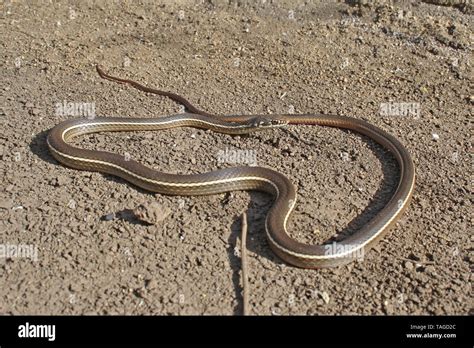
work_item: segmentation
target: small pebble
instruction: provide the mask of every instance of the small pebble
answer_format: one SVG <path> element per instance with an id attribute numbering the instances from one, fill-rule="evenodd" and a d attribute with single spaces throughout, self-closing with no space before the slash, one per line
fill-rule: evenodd
<path id="1" fill-rule="evenodd" d="M 434 266 L 430 265 L 429 265 L 425 268 L 425 272 L 429 274 L 433 274 L 436 273 L 436 270 Z"/>
<path id="2" fill-rule="evenodd" d="M 321 296 L 325 303 L 328 304 L 330 300 L 330 297 L 328 293 L 324 291 L 320 293 Z"/>
<path id="3" fill-rule="evenodd" d="M 159 223 L 165 219 L 172 212 L 169 208 L 162 205 L 156 202 L 151 202 L 153 203 L 142 204 L 133 210 L 133 214 L 134 214 L 136 218 L 142 221 L 153 225 Z"/>
<path id="4" fill-rule="evenodd" d="M 106 215 L 105 214 L 104 219 L 106 221 L 110 221 L 114 219 L 115 217 L 115 213 L 110 213 Z"/>
<path id="5" fill-rule="evenodd" d="M 156 280 L 154 279 L 148 279 L 144 282 L 146 282 L 146 287 L 148 290 L 152 290 L 157 288 L 158 286 L 158 284 Z"/>

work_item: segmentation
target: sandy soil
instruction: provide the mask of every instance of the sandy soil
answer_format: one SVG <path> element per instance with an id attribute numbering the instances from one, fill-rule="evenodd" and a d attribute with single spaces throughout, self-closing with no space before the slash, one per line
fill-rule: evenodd
<path id="1" fill-rule="evenodd" d="M 24 2 L 2 2 L 0 38 L 2 63 L 0 158 L 0 245 L 33 246 L 38 260 L 13 254 L 0 257 L 0 314 L 239 314 L 242 309 L 239 250 L 240 214 L 249 211 L 250 313 L 256 314 L 466 314 L 472 309 L 472 208 L 470 118 L 473 103 L 471 45 L 473 18 L 469 8 L 443 7 L 417 1 L 390 5 L 383 1 L 361 6 L 344 3 L 292 1 L 208 1 L 151 4 L 132 1 L 119 4 L 58 1 L 46 6 L 29 5 Z M 181 94 L 200 107 L 217 114 L 248 113 L 333 113 L 365 119 L 398 137 L 413 155 L 417 170 L 416 190 L 410 208 L 384 239 L 359 262 L 335 269 L 305 270 L 286 265 L 272 253 L 265 239 L 262 222 L 273 201 L 264 193 L 240 192 L 204 197 L 173 197 L 150 194 L 112 176 L 69 169 L 53 160 L 44 142 L 48 130 L 75 113 L 61 113 L 57 103 L 93 103 L 98 116 L 152 117 L 180 112 L 180 106 L 164 98 L 151 95 L 98 78 L 93 64 L 100 63 L 108 72 Z M 171 173 L 197 173 L 235 165 L 217 160 L 221 151 L 252 151 L 258 165 L 273 168 L 288 176 L 298 188 L 299 202 L 289 225 L 292 237 L 308 243 L 319 243 L 354 232 L 385 205 L 398 180 L 395 158 L 368 139 L 348 132 L 317 127 L 290 127 L 247 136 L 235 137 L 192 129 L 86 136 L 75 142 L 82 147 L 126 154 L 154 168 Z M 150 226 L 129 218 L 127 210 L 156 201 L 172 211 L 162 223 Z M 410 103 L 410 113 L 383 112 L 384 103 Z"/>

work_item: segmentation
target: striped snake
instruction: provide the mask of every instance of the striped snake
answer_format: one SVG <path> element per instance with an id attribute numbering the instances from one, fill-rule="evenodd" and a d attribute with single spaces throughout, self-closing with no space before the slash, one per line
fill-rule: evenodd
<path id="1" fill-rule="evenodd" d="M 362 120 L 341 116 L 317 114 L 285 115 L 243 115 L 217 116 L 198 109 L 179 95 L 150 88 L 131 80 L 117 78 L 106 74 L 97 65 L 97 70 L 102 78 L 130 85 L 143 91 L 166 96 L 183 105 L 187 109 L 185 113 L 157 118 L 116 118 L 72 119 L 64 121 L 53 128 L 48 135 L 47 144 L 53 156 L 60 162 L 67 166 L 78 169 L 102 172 L 118 176 L 146 190 L 171 195 L 207 195 L 238 190 L 259 190 L 273 195 L 274 203 L 266 217 L 265 226 L 266 236 L 272 250 L 283 260 L 293 265 L 304 268 L 314 268 L 340 266 L 354 260 L 356 255 L 364 253 L 386 234 L 389 228 L 395 223 L 407 206 L 414 190 L 415 176 L 414 165 L 408 152 L 396 138 L 382 130 Z M 257 167 L 233 167 L 200 174 L 184 175 L 173 175 L 153 170 L 135 161 L 114 153 L 77 148 L 68 144 L 72 138 L 86 134 L 102 132 L 159 130 L 180 127 L 192 127 L 206 129 L 228 134 L 246 134 L 283 126 L 289 124 L 326 126 L 347 129 L 368 137 L 381 145 L 392 153 L 398 162 L 400 173 L 399 183 L 392 197 L 383 209 L 364 226 L 347 238 L 337 243 L 337 249 L 330 245 L 311 245 L 298 242 L 287 234 L 286 225 L 296 203 L 296 188 L 284 175 L 269 168 Z"/>

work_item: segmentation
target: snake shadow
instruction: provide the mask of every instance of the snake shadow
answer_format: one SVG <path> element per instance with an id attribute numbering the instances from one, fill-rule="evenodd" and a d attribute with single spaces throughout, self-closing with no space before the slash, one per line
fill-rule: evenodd
<path id="1" fill-rule="evenodd" d="M 57 161 L 51 154 L 48 148 L 46 139 L 50 129 L 49 129 L 36 134 L 33 138 L 29 145 L 30 150 L 33 154 L 37 156 L 42 160 L 48 163 L 75 171 L 80 171 L 77 169 L 73 169 L 66 167 Z M 151 194 L 150 192 L 139 187 L 131 184 L 125 180 L 121 178 L 109 174 L 103 173 L 99 173 L 106 178 L 116 183 L 133 187 L 135 189 L 141 193 L 146 193 Z M 130 217 L 130 212 L 126 210 L 116 212 L 118 217 L 126 220 L 132 223 L 143 224 Z"/>
<path id="2" fill-rule="evenodd" d="M 50 153 L 47 144 L 46 139 L 50 129 L 42 131 L 34 136 L 29 145 L 30 151 L 44 161 L 51 164 L 59 165 L 59 164 Z"/>

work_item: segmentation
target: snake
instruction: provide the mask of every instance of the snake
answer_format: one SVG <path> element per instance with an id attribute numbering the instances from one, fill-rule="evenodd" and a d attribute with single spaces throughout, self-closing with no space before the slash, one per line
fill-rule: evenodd
<path id="1" fill-rule="evenodd" d="M 287 263 L 300 268 L 321 268 L 341 266 L 358 259 L 377 243 L 397 221 L 408 206 L 414 190 L 415 182 L 415 170 L 413 161 L 407 149 L 392 135 L 366 121 L 346 116 L 322 114 L 279 114 L 257 115 L 233 115 L 217 116 L 199 109 L 180 95 L 147 87 L 132 80 L 118 78 L 107 74 L 97 65 L 96 70 L 102 78 L 132 86 L 145 92 L 166 96 L 184 106 L 184 112 L 173 115 L 150 118 L 104 117 L 68 119 L 56 125 L 49 131 L 46 141 L 52 156 L 65 166 L 81 170 L 96 171 L 120 177 L 132 184 L 149 191 L 167 195 L 193 196 L 202 195 L 210 195 L 233 191 L 244 191 L 253 190 L 265 192 L 273 196 L 272 205 L 265 218 L 265 235 L 271 250 L 280 258 Z M 283 174 L 270 168 L 254 166 L 241 166 L 225 168 L 198 174 L 176 175 L 158 171 L 120 154 L 103 151 L 84 149 L 71 145 L 71 140 L 82 135 L 101 132 L 152 131 L 183 127 L 192 127 L 232 135 L 246 134 L 284 127 L 288 125 L 312 125 L 332 127 L 349 130 L 371 139 L 389 151 L 397 161 L 399 170 L 399 182 L 385 206 L 357 231 L 336 243 L 310 244 L 303 243 L 290 236 L 287 230 L 287 224 L 297 202 L 297 190 L 290 180 Z"/>

